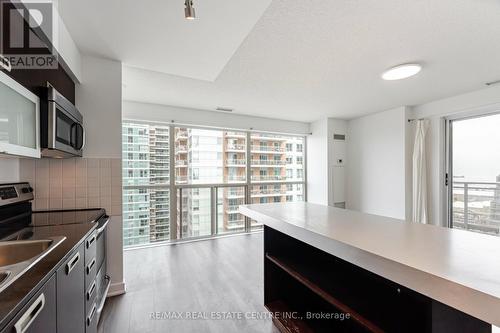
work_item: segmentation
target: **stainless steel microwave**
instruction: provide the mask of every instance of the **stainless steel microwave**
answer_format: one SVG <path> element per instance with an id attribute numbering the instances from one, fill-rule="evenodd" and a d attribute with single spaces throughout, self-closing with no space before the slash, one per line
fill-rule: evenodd
<path id="1" fill-rule="evenodd" d="M 44 91 L 40 106 L 40 112 L 41 153 L 43 157 L 64 158 L 78 156 L 82 156 L 82 152 L 85 145 L 85 130 L 83 126 L 83 117 L 74 105 L 53 87 L 49 85 Z"/>

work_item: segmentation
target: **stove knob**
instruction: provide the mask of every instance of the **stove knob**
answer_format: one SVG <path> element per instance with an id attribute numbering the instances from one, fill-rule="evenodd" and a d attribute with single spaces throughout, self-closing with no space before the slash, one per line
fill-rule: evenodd
<path id="1" fill-rule="evenodd" d="M 26 194 L 27 193 L 31 193 L 33 192 L 33 188 L 31 187 L 26 187 L 21 189 L 22 193 Z"/>

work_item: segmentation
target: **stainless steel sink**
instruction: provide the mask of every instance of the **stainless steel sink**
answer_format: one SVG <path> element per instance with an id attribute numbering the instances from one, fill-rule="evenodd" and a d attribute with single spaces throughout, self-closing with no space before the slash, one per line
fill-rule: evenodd
<path id="1" fill-rule="evenodd" d="M 0 285 L 10 274 L 10 272 L 8 271 L 4 271 L 6 272 L 0 272 Z"/>
<path id="2" fill-rule="evenodd" d="M 54 241 L 50 239 L 45 240 L 38 240 L 20 241 L 0 242 L 0 267 L 7 266 L 19 263 L 30 259 L 34 257 L 47 250 Z"/>
<path id="3" fill-rule="evenodd" d="M 58 236 L 40 240 L 21 240 L 0 242 L 0 292 L 1 292 L 21 276 L 66 239 L 66 237 Z"/>

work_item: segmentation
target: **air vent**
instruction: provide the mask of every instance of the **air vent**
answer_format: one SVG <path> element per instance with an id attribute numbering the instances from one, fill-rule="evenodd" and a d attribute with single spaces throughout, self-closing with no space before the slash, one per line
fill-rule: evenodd
<path id="1" fill-rule="evenodd" d="M 345 141 L 345 135 L 341 134 L 334 134 L 333 138 L 334 140 Z"/>
<path id="2" fill-rule="evenodd" d="M 217 107 L 216 109 L 217 111 L 226 112 L 233 112 L 233 108 L 223 107 Z"/>

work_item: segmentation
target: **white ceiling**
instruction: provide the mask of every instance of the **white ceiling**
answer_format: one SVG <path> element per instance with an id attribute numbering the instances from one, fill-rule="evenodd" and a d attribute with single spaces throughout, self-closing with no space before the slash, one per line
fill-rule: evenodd
<path id="1" fill-rule="evenodd" d="M 203 24 L 203 29 L 189 30 L 191 40 L 204 40 L 187 46 L 178 36 L 188 29 L 195 29 L 182 19 L 182 5 L 173 13 L 166 13 L 163 20 L 154 15 L 161 22 L 152 33 L 142 35 L 142 41 L 134 32 L 130 42 L 120 29 L 104 19 L 109 13 L 101 13 L 94 18 L 95 10 L 88 9 L 88 2 L 71 2 L 62 14 L 67 22 L 66 13 L 82 9 L 81 20 L 91 22 L 81 27 L 78 23 L 67 24 L 78 45 L 86 52 L 123 60 L 128 65 L 149 69 L 150 71 L 127 67 L 124 72 L 124 99 L 212 110 L 217 106 L 232 107 L 239 113 L 292 120 L 311 121 L 327 116 L 349 118 L 402 105 L 413 105 L 465 92 L 483 88 L 486 81 L 500 80 L 500 0 L 330 0 L 274 0 L 231 57 L 223 57 L 225 66 L 212 57 L 216 53 L 206 49 L 214 43 L 225 50 L 237 44 L 234 30 L 242 41 L 244 29 L 239 25 L 252 26 L 246 12 L 254 1 L 225 1 L 237 3 L 239 9 L 233 13 L 237 20 L 227 24 L 225 32 L 215 29 L 220 23 L 213 14 L 214 1 L 195 0 L 198 19 L 194 24 Z M 151 29 L 149 13 L 139 9 L 144 2 L 126 2 L 113 12 L 113 23 L 134 22 L 134 28 L 145 24 Z M 381 72 L 388 67 L 407 62 L 422 62 L 424 70 L 415 77 L 400 81 L 384 81 L 380 79 Z M 161 68 L 153 59 L 159 58 L 158 27 L 169 27 L 164 37 L 170 44 L 160 52 L 174 52 L 173 61 L 165 54 L 165 62 Z M 265 1 L 256 1 L 259 9 L 250 10 L 254 21 L 266 5 Z M 122 17 L 124 12 L 129 12 L 132 5 L 142 14 L 127 18 Z M 99 6 L 107 11 L 111 6 L 101 1 Z M 140 50 L 138 58 L 130 55 Z M 92 41 L 94 33 L 98 36 L 98 41 Z M 226 42 L 226 34 L 232 35 Z"/>
<path id="2" fill-rule="evenodd" d="M 200 19 L 189 21 L 184 18 L 184 0 L 62 0 L 58 0 L 58 9 L 72 36 L 83 53 L 119 60 L 128 65 L 171 74 L 213 81 L 220 72 L 269 5 L 272 0 L 195 0 L 195 9 Z"/>

